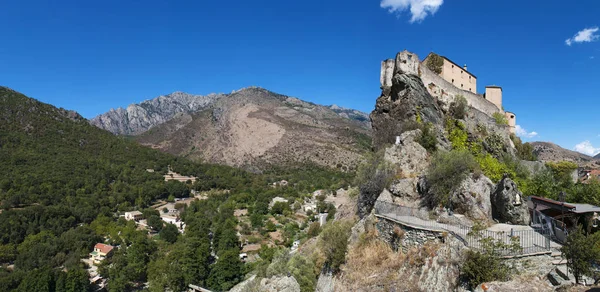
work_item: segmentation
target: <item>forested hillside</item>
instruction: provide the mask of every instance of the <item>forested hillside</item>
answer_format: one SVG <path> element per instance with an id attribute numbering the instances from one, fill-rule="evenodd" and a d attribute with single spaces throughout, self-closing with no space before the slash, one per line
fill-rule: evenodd
<path id="1" fill-rule="evenodd" d="M 109 291 L 129 291 L 149 282 L 153 290 L 160 291 L 165 288 L 180 289 L 189 284 L 205 285 L 219 290 L 233 286 L 249 269 L 238 259 L 239 245 L 235 229 L 238 223 L 233 215 L 233 208 L 250 208 L 255 217 L 256 229 L 262 228 L 268 209 L 268 202 L 275 196 L 295 197 L 318 188 L 329 189 L 349 184 L 351 175 L 308 167 L 290 172 L 272 171 L 262 175 L 251 174 L 231 167 L 198 164 L 145 147 L 92 126 L 76 113 L 56 108 L 27 97 L 8 88 L 0 87 L 0 231 L 0 291 L 84 291 L 90 289 L 87 273 L 79 259 L 87 256 L 96 242 L 105 242 L 120 247 L 110 262 L 100 268 L 100 274 L 108 279 Z M 148 207 L 156 200 L 171 197 L 188 197 L 191 190 L 206 191 L 213 189 L 229 190 L 192 204 L 182 217 L 188 226 L 184 235 L 149 237 L 146 231 L 139 231 L 134 224 L 118 218 L 123 211 L 142 210 L 146 215 L 152 212 Z M 181 174 L 192 175 L 198 178 L 196 183 L 165 182 L 162 175 L 166 173 L 168 165 Z M 173 263 L 173 256 L 180 260 L 194 258 L 183 271 L 179 268 L 165 266 Z M 280 190 L 269 187 L 268 183 L 281 179 L 289 179 L 290 187 Z M 209 233 L 214 234 L 214 247 L 209 243 Z M 212 257 L 211 252 L 219 256 L 219 261 Z M 155 271 L 168 271 L 164 275 Z"/>

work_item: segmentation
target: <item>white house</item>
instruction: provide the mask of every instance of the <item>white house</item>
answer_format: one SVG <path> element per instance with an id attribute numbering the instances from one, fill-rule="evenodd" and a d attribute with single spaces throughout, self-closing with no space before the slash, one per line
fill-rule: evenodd
<path id="1" fill-rule="evenodd" d="M 277 197 L 273 198 L 269 205 L 270 208 L 272 208 L 275 203 L 280 202 L 284 203 L 288 203 L 290 202 L 286 199 L 281 197 Z"/>
<path id="2" fill-rule="evenodd" d="M 143 219 L 143 214 L 139 211 L 133 211 L 129 212 L 125 212 L 125 219 L 131 221 L 131 220 L 138 221 L 142 219 Z"/>

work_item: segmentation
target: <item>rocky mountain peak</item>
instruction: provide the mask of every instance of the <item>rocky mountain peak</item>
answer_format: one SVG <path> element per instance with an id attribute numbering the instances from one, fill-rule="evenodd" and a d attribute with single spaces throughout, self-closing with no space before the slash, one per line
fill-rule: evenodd
<path id="1" fill-rule="evenodd" d="M 98 127 L 119 135 L 137 135 L 142 133 L 153 127 L 163 123 L 171 119 L 176 115 L 180 113 L 191 113 L 205 108 L 209 106 L 216 100 L 226 95 L 223 94 L 195 95 L 183 92 L 177 91 L 167 95 L 162 95 L 150 100 L 137 104 L 131 104 L 125 109 L 120 107 L 115 110 L 113 109 L 92 119 L 90 123 Z"/>

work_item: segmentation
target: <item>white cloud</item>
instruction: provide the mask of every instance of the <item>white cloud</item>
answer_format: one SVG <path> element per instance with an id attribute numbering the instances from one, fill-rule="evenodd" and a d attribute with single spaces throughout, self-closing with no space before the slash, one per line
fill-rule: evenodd
<path id="1" fill-rule="evenodd" d="M 520 126 L 521 125 L 516 125 L 515 128 L 516 135 L 523 138 L 533 138 L 537 136 L 538 134 L 537 132 L 533 131 L 534 132 L 529 132 L 525 129 Z"/>
<path id="2" fill-rule="evenodd" d="M 590 156 L 594 156 L 598 154 L 600 154 L 600 148 L 595 148 L 588 139 L 576 145 L 574 149 L 576 151 Z"/>
<path id="3" fill-rule="evenodd" d="M 565 43 L 569 46 L 570 46 L 574 43 L 592 42 L 598 40 L 600 36 L 598 33 L 599 29 L 599 27 L 589 27 L 591 28 L 586 28 L 576 33 L 573 37 L 566 40 L 565 39 Z"/>
<path id="4" fill-rule="evenodd" d="M 439 8 L 443 3 L 444 0 L 381 0 L 380 4 L 381 8 L 388 9 L 391 13 L 398 12 L 398 13 L 409 9 L 412 16 L 410 21 L 411 23 L 423 21 L 429 14 L 432 15 L 436 13 Z"/>

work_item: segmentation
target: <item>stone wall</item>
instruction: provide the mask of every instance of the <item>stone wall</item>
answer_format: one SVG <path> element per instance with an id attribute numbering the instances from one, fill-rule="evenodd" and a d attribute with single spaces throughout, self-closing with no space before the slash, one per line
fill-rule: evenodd
<path id="1" fill-rule="evenodd" d="M 427 242 L 434 242 L 441 243 L 445 242 L 445 239 L 448 234 L 445 232 L 413 228 L 387 219 L 378 217 L 376 225 L 380 238 L 391 245 L 394 250 L 401 248 L 403 252 L 407 252 L 409 248 L 422 246 Z"/>
<path id="2" fill-rule="evenodd" d="M 465 97 L 469 105 L 470 106 L 490 116 L 496 112 L 503 112 L 495 104 L 485 99 L 482 95 L 476 94 L 466 90 L 461 90 L 445 80 L 437 74 L 423 65 L 420 68 L 420 75 L 421 79 L 432 96 L 436 97 L 447 105 L 451 103 L 457 95 L 461 95 Z"/>

